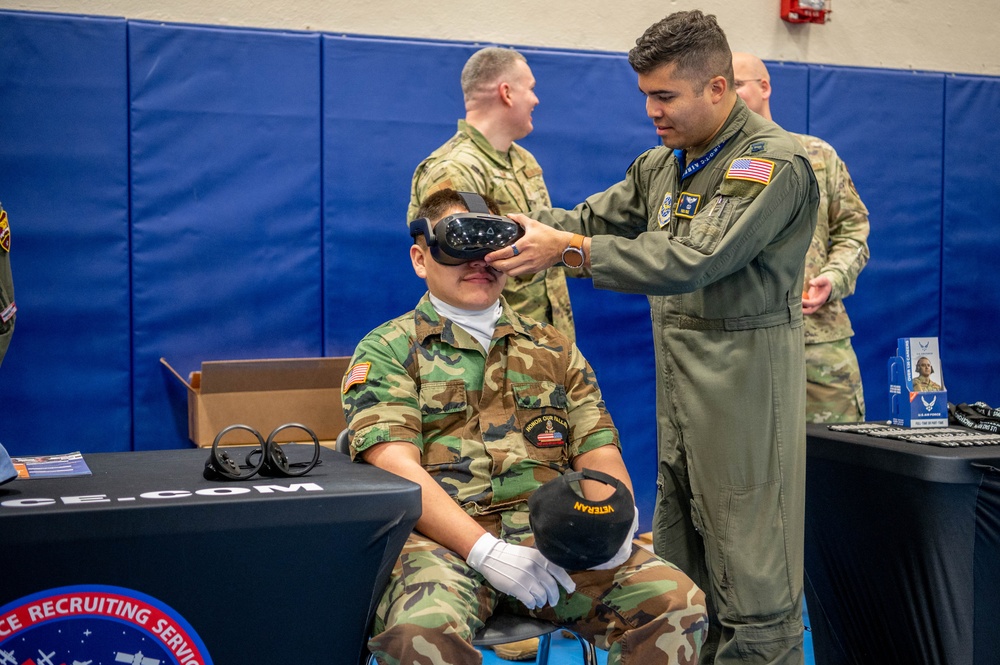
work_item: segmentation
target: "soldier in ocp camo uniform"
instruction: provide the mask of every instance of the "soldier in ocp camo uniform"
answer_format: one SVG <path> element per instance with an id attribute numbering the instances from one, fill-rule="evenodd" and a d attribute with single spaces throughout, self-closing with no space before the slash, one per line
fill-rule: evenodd
<path id="1" fill-rule="evenodd" d="M 551 205 L 541 167 L 532 154 L 514 142 L 530 134 L 533 128 L 531 114 L 539 99 L 534 93 L 535 79 L 523 55 L 513 49 L 488 47 L 474 53 L 464 66 L 461 81 L 466 107 L 466 118 L 458 121 L 457 133 L 418 165 L 413 175 L 407 221 L 415 219 L 417 209 L 426 197 L 438 190 L 447 188 L 487 195 L 499 203 L 501 215 Z M 575 342 L 575 328 L 564 268 L 556 267 L 509 279 L 503 293 L 509 305 L 518 313 L 538 321 L 550 323 Z"/>
<path id="2" fill-rule="evenodd" d="M 807 381 L 807 419 L 811 422 L 852 422 L 865 420 L 865 407 L 860 367 L 850 340 L 854 333 L 842 299 L 854 293 L 858 275 L 867 263 L 870 253 L 867 241 L 869 230 L 868 210 L 860 198 L 846 166 L 829 143 L 810 135 L 792 134 L 806 149 L 819 186 L 820 198 L 816 228 L 805 260 L 805 282 L 807 289 L 803 296 L 803 312 L 805 316 L 805 350 Z M 745 53 L 734 53 L 733 61 L 737 92 L 754 112 L 771 119 L 769 101 L 772 91 L 768 70 L 758 57 Z"/>
<path id="3" fill-rule="evenodd" d="M 545 482 L 573 469 L 592 468 L 614 476 L 633 489 L 619 451 L 618 437 L 589 364 L 571 342 L 554 327 L 527 319 L 514 312 L 500 295 L 505 277 L 478 260 L 451 267 L 436 263 L 421 239 L 410 250 L 415 272 L 427 282 L 429 291 L 413 310 L 375 329 L 359 343 L 343 385 L 343 403 L 352 439 L 351 455 L 419 483 L 422 489 L 422 515 L 402 551 L 377 608 L 369 649 L 381 664 L 465 665 L 483 662 L 470 640 L 493 612 L 528 614 L 567 626 L 608 652 L 608 664 L 696 663 L 707 624 L 703 594 L 684 572 L 625 539 L 613 561 L 591 570 L 565 571 L 545 559 L 533 546 L 526 499 Z M 428 198 L 417 216 L 435 220 L 466 209 L 455 191 L 445 189 Z"/>
<path id="4" fill-rule="evenodd" d="M 14 299 L 14 293 L 9 253 L 11 245 L 11 234 L 6 212 L 0 204 L 0 364 L 1 364 L 8 348 L 13 332 L 17 310 Z"/>

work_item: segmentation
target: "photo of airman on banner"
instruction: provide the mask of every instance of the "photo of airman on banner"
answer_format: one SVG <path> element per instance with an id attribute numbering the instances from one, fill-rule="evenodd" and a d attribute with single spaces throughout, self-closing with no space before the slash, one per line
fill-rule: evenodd
<path id="1" fill-rule="evenodd" d="M 938 391 L 943 390 L 943 386 L 937 383 L 930 378 L 934 372 L 933 365 L 929 359 L 925 356 L 921 356 L 917 360 L 915 368 L 916 372 L 912 379 L 913 390 L 917 392 Z"/>
<path id="2" fill-rule="evenodd" d="M 937 337 L 915 338 L 898 338 L 896 356 L 889 358 L 889 390 L 891 421 L 893 425 L 907 427 L 948 427 L 947 400 Z"/>
<path id="3" fill-rule="evenodd" d="M 906 346 L 904 356 L 911 380 L 912 392 L 935 392 L 945 390 L 938 348 L 938 338 L 903 338 Z M 937 368 L 937 373 L 935 376 L 935 368 Z"/>

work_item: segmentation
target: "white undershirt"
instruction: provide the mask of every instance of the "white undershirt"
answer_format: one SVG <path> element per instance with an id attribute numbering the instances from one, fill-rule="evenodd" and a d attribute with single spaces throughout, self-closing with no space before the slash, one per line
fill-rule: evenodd
<path id="1" fill-rule="evenodd" d="M 483 310 L 469 310 L 457 308 L 443 301 L 431 294 L 429 298 L 433 307 L 440 315 L 449 319 L 467 332 L 479 342 L 484 350 L 488 352 L 495 328 L 502 312 L 502 307 L 499 300 L 493 305 Z"/>

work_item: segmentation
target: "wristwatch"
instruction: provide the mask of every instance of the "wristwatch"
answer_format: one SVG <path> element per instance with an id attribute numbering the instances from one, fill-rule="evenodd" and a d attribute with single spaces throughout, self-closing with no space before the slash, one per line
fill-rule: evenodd
<path id="1" fill-rule="evenodd" d="M 570 268 L 579 268 L 583 266 L 585 262 L 585 256 L 582 247 L 584 241 L 584 237 L 578 234 L 574 234 L 571 239 L 569 245 L 562 251 L 561 260 L 564 265 Z"/>

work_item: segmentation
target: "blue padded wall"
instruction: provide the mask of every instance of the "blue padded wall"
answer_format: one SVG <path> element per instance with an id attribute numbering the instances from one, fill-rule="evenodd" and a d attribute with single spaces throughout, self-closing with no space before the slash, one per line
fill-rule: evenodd
<path id="1" fill-rule="evenodd" d="M 188 446 L 185 389 L 157 360 L 163 356 L 185 376 L 204 360 L 322 356 L 320 116 L 320 39 L 316 34 L 209 28 L 130 22 L 129 39 L 132 182 L 135 450 Z"/>
<path id="2" fill-rule="evenodd" d="M 810 66 L 809 132 L 830 142 L 848 166 L 857 189 L 870 212 L 871 233 L 869 239 L 871 259 L 859 278 L 855 294 L 844 301 L 856 332 L 853 342 L 861 364 L 868 420 L 889 418 L 887 360 L 895 354 L 897 337 L 940 336 L 941 327 L 942 162 L 944 75 L 822 66 Z M 944 354 L 942 362 L 948 366 L 951 360 Z"/>
<path id="3" fill-rule="evenodd" d="M 131 449 L 128 186 L 126 24 L 123 20 L 9 12 L 0 12 L 0 199 L 8 212 L 12 233 L 11 258 L 19 313 L 12 343 L 0 372 L 0 441 L 14 454 Z"/>
<path id="4" fill-rule="evenodd" d="M 14 340 L 0 373 L 0 439 L 14 454 L 188 447 L 185 390 L 157 361 L 162 355 L 184 374 L 211 359 L 348 354 L 369 329 L 411 307 L 424 289 L 407 264 L 406 208 L 411 174 L 418 161 L 451 136 L 464 110 L 458 80 L 464 60 L 481 45 L 153 23 L 1 11 L 0 197 L 11 216 L 19 317 Z M 1000 79 L 769 62 L 775 88 L 774 117 L 790 130 L 818 134 L 833 144 L 847 162 L 872 218 L 872 258 L 847 306 L 856 328 L 870 418 L 887 416 L 885 362 L 899 336 L 939 335 L 948 387 L 954 399 L 1000 401 L 996 346 L 986 329 L 1000 303 L 991 263 L 1000 237 L 991 232 L 998 181 L 977 167 L 996 153 L 1000 137 L 993 117 L 1000 103 Z M 637 153 L 657 142 L 625 55 L 523 48 L 538 82 L 534 132 L 522 141 L 542 163 L 555 205 L 569 206 L 618 180 Z M 644 298 L 594 290 L 588 280 L 570 280 L 580 346 L 595 367 L 621 434 L 645 525 L 651 517 L 655 453 L 653 373 L 648 308 Z"/>
<path id="5" fill-rule="evenodd" d="M 801 64 L 777 62 L 767 62 L 768 72 L 771 78 L 772 93 L 770 104 L 773 120 L 788 131 L 799 133 L 806 133 L 808 127 L 809 111 L 809 67 Z"/>
<path id="6" fill-rule="evenodd" d="M 995 156 L 1000 145 L 1000 126 L 996 123 L 1000 108 L 1000 80 L 995 78 L 950 76 L 945 79 L 945 107 L 943 207 L 942 317 L 941 328 L 945 384 L 952 402 L 984 401 L 996 407 L 1000 405 L 1000 349 L 995 326 L 1000 314 L 1000 290 L 997 283 L 997 259 L 1000 255 L 1000 215 L 996 203 L 1000 198 L 1000 178 L 996 177 Z"/>
<path id="7" fill-rule="evenodd" d="M 408 257 L 410 242 L 406 217 L 412 172 L 421 159 L 454 133 L 458 114 L 465 115 L 459 80 L 462 65 L 476 48 L 470 46 L 395 40 L 323 36 L 323 68 L 324 248 L 326 259 L 324 278 L 326 305 L 324 333 L 327 355 L 351 355 L 358 341 L 378 324 L 413 307 L 425 288 L 413 272 Z"/>

